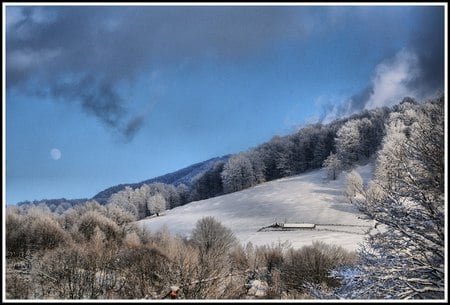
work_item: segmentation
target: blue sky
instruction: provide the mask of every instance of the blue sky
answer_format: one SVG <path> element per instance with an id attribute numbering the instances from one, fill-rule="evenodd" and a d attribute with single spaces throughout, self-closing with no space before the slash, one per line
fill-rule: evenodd
<path id="1" fill-rule="evenodd" d="M 6 59 L 4 70 L 6 74 L 6 96 L 4 100 L 5 129 L 6 201 L 9 205 L 24 200 L 60 198 L 89 198 L 105 188 L 116 184 L 139 182 L 214 157 L 246 150 L 268 140 L 275 135 L 285 135 L 308 123 L 323 122 L 358 111 L 396 103 L 406 95 L 422 99 L 444 89 L 444 6 L 208 6 L 113 6 L 65 6 L 16 6 L 4 4 L 6 19 L 4 26 Z"/>

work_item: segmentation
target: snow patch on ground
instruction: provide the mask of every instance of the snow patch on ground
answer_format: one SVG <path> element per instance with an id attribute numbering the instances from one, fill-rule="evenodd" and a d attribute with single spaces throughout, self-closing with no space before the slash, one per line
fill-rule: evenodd
<path id="1" fill-rule="evenodd" d="M 327 181 L 325 170 L 321 169 L 300 175 L 281 179 L 265 183 L 242 191 L 192 203 L 166 211 L 163 216 L 142 220 L 137 223 L 153 232 L 165 227 L 172 233 L 188 237 L 198 220 L 206 216 L 212 216 L 231 229 L 243 245 L 250 242 L 254 245 L 275 244 L 288 242 L 293 248 L 299 248 L 305 245 L 309 245 L 314 241 L 321 241 L 342 246 L 349 250 L 356 250 L 364 238 L 364 234 L 373 226 L 372 222 L 359 218 L 362 216 L 357 210 L 344 196 L 346 173 L 342 173 L 336 181 Z M 284 231 L 257 231 L 276 222 L 303 223 L 317 224 L 316 229 Z M 373 174 L 373 164 L 370 163 L 364 166 L 357 167 L 356 171 L 361 175 L 366 184 Z"/>

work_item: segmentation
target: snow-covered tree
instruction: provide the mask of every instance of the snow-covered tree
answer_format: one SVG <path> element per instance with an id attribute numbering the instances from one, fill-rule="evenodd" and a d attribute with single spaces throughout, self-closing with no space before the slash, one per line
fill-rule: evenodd
<path id="1" fill-rule="evenodd" d="M 274 136 L 270 141 L 259 146 L 256 150 L 260 157 L 264 165 L 265 180 L 269 181 L 283 177 L 288 176 L 293 174 L 292 165 L 293 164 L 292 159 L 293 154 L 292 147 L 293 149 L 292 143 L 289 138 L 286 137 Z"/>
<path id="2" fill-rule="evenodd" d="M 265 165 L 261 156 L 259 152 L 255 150 L 252 150 L 246 153 L 246 155 L 252 164 L 253 174 L 253 179 L 252 179 L 255 184 L 257 184 L 265 182 Z"/>
<path id="3" fill-rule="evenodd" d="M 115 193 L 109 198 L 108 203 L 109 204 L 115 205 L 131 214 L 135 219 L 138 219 L 138 212 L 137 207 L 133 204 L 131 199 L 133 196 L 134 192 L 132 188 L 127 186 L 124 190 Z"/>
<path id="4" fill-rule="evenodd" d="M 275 137 L 271 140 L 274 150 L 274 156 L 276 172 L 278 177 L 283 177 L 290 176 L 294 174 L 293 161 L 293 147 L 292 143 L 288 137 Z"/>
<path id="5" fill-rule="evenodd" d="M 189 188 L 186 184 L 182 183 L 176 187 L 176 189 L 180 199 L 179 205 L 182 205 L 187 203 L 188 202 L 189 192 Z"/>
<path id="6" fill-rule="evenodd" d="M 148 205 L 147 206 L 148 199 L 151 195 L 151 191 L 149 186 L 148 184 L 144 184 L 140 187 L 135 189 L 131 194 L 131 203 L 136 206 L 136 208 L 138 212 L 138 219 L 142 219 L 148 216 L 149 216 L 149 212 Z"/>
<path id="7" fill-rule="evenodd" d="M 115 204 L 109 204 L 105 207 L 107 207 L 107 211 L 106 216 L 111 219 L 115 222 L 120 226 L 131 222 L 136 220 L 136 217 L 128 211 Z"/>
<path id="8" fill-rule="evenodd" d="M 364 192 L 363 180 L 359 173 L 354 170 L 352 170 L 348 175 L 347 173 L 346 182 L 346 186 L 345 193 L 346 197 L 351 201 L 349 202 L 353 202 L 353 198 L 359 195 L 362 195 Z"/>
<path id="9" fill-rule="evenodd" d="M 342 162 L 344 166 L 349 166 L 358 160 L 360 152 L 361 138 L 359 130 L 359 120 L 350 120 L 346 123 L 338 130 L 336 140 L 336 150 L 338 157 Z"/>
<path id="10" fill-rule="evenodd" d="M 332 153 L 331 152 L 327 159 L 323 162 L 323 167 L 325 167 L 327 171 L 327 175 L 329 179 L 333 180 L 337 180 L 336 179 L 342 168 L 342 164 L 336 154 Z"/>
<path id="11" fill-rule="evenodd" d="M 221 174 L 223 187 L 225 193 L 235 192 L 249 187 L 255 184 L 255 181 L 252 164 L 248 157 L 243 153 L 232 156 L 224 166 L 223 170 Z"/>
<path id="12" fill-rule="evenodd" d="M 383 132 L 383 128 L 380 128 L 380 123 L 382 120 L 382 113 L 373 112 L 373 122 L 366 117 L 358 119 L 353 119 L 348 121 L 338 130 L 336 140 L 336 151 L 339 158 L 345 167 L 349 167 L 358 161 L 367 159 L 378 150 Z"/>
<path id="13" fill-rule="evenodd" d="M 148 184 L 149 190 L 149 196 L 152 195 L 160 194 L 163 196 L 166 201 L 166 208 L 170 208 L 174 207 L 179 206 L 181 202 L 181 198 L 179 193 L 178 193 L 177 189 L 174 185 L 155 182 L 157 183 L 154 183 Z"/>
<path id="14" fill-rule="evenodd" d="M 361 263 L 358 267 L 357 275 L 345 280 L 344 284 L 338 293 L 341 297 L 364 298 L 429 299 L 444 299 L 445 279 L 444 263 L 445 259 L 444 204 L 444 106 L 442 98 L 420 105 L 414 105 L 400 115 L 393 113 L 391 118 L 379 157 L 374 180 L 371 187 L 367 189 L 364 198 L 354 201 L 360 210 L 379 223 L 378 227 L 368 238 L 360 253 Z"/>
<path id="15" fill-rule="evenodd" d="M 151 214 L 156 214 L 157 216 L 166 209 L 166 201 L 164 197 L 160 194 L 156 194 L 151 196 L 150 196 L 147 201 L 147 207 Z"/>

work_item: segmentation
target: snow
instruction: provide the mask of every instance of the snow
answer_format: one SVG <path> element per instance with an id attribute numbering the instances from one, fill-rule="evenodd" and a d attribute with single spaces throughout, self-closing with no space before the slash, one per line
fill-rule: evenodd
<path id="1" fill-rule="evenodd" d="M 354 206 L 350 204 L 343 194 L 345 187 L 346 173 L 341 173 L 337 180 L 329 181 L 324 177 L 328 176 L 323 168 L 300 175 L 264 183 L 242 191 L 195 202 L 166 211 L 162 216 L 142 220 L 137 223 L 152 231 L 157 231 L 165 227 L 172 233 L 188 237 L 198 220 L 206 216 L 213 216 L 224 225 L 232 230 L 243 245 L 250 242 L 254 245 L 268 245 L 282 243 L 287 243 L 294 248 L 299 248 L 305 245 L 309 245 L 314 241 L 321 241 L 331 244 L 339 245 L 349 250 L 356 250 L 367 232 L 373 227 L 373 223 L 364 219 Z M 311 230 L 294 230 L 290 231 L 272 230 L 259 230 L 262 228 L 277 223 L 307 223 L 316 224 L 316 228 Z M 366 184 L 373 172 L 373 163 L 355 169 L 362 177 Z"/>
<path id="2" fill-rule="evenodd" d="M 267 282 L 258 280 L 253 280 L 249 282 L 249 285 L 250 287 L 247 292 L 247 295 L 249 295 L 257 297 L 265 297 L 269 288 Z"/>

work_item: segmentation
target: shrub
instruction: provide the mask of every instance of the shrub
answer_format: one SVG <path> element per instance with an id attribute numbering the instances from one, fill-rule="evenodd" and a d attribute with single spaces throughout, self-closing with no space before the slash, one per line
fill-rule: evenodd
<path id="1" fill-rule="evenodd" d="M 333 278 L 329 277 L 329 272 L 334 268 L 338 266 L 355 263 L 356 259 L 356 255 L 339 246 L 329 245 L 322 242 L 313 242 L 312 246 L 305 246 L 297 250 L 292 249 L 288 251 L 286 258 L 282 266 L 282 278 L 284 283 L 288 289 L 295 289 L 302 292 L 305 282 L 319 283 L 325 283 L 330 286 L 336 285 L 338 283 Z"/>
<path id="2" fill-rule="evenodd" d="M 121 231 L 119 226 L 115 222 L 103 215 L 96 211 L 88 211 L 81 217 L 78 223 L 78 231 L 86 241 L 92 238 L 95 228 L 97 227 L 104 233 L 106 238 L 108 241 L 117 240 L 121 240 Z"/>

